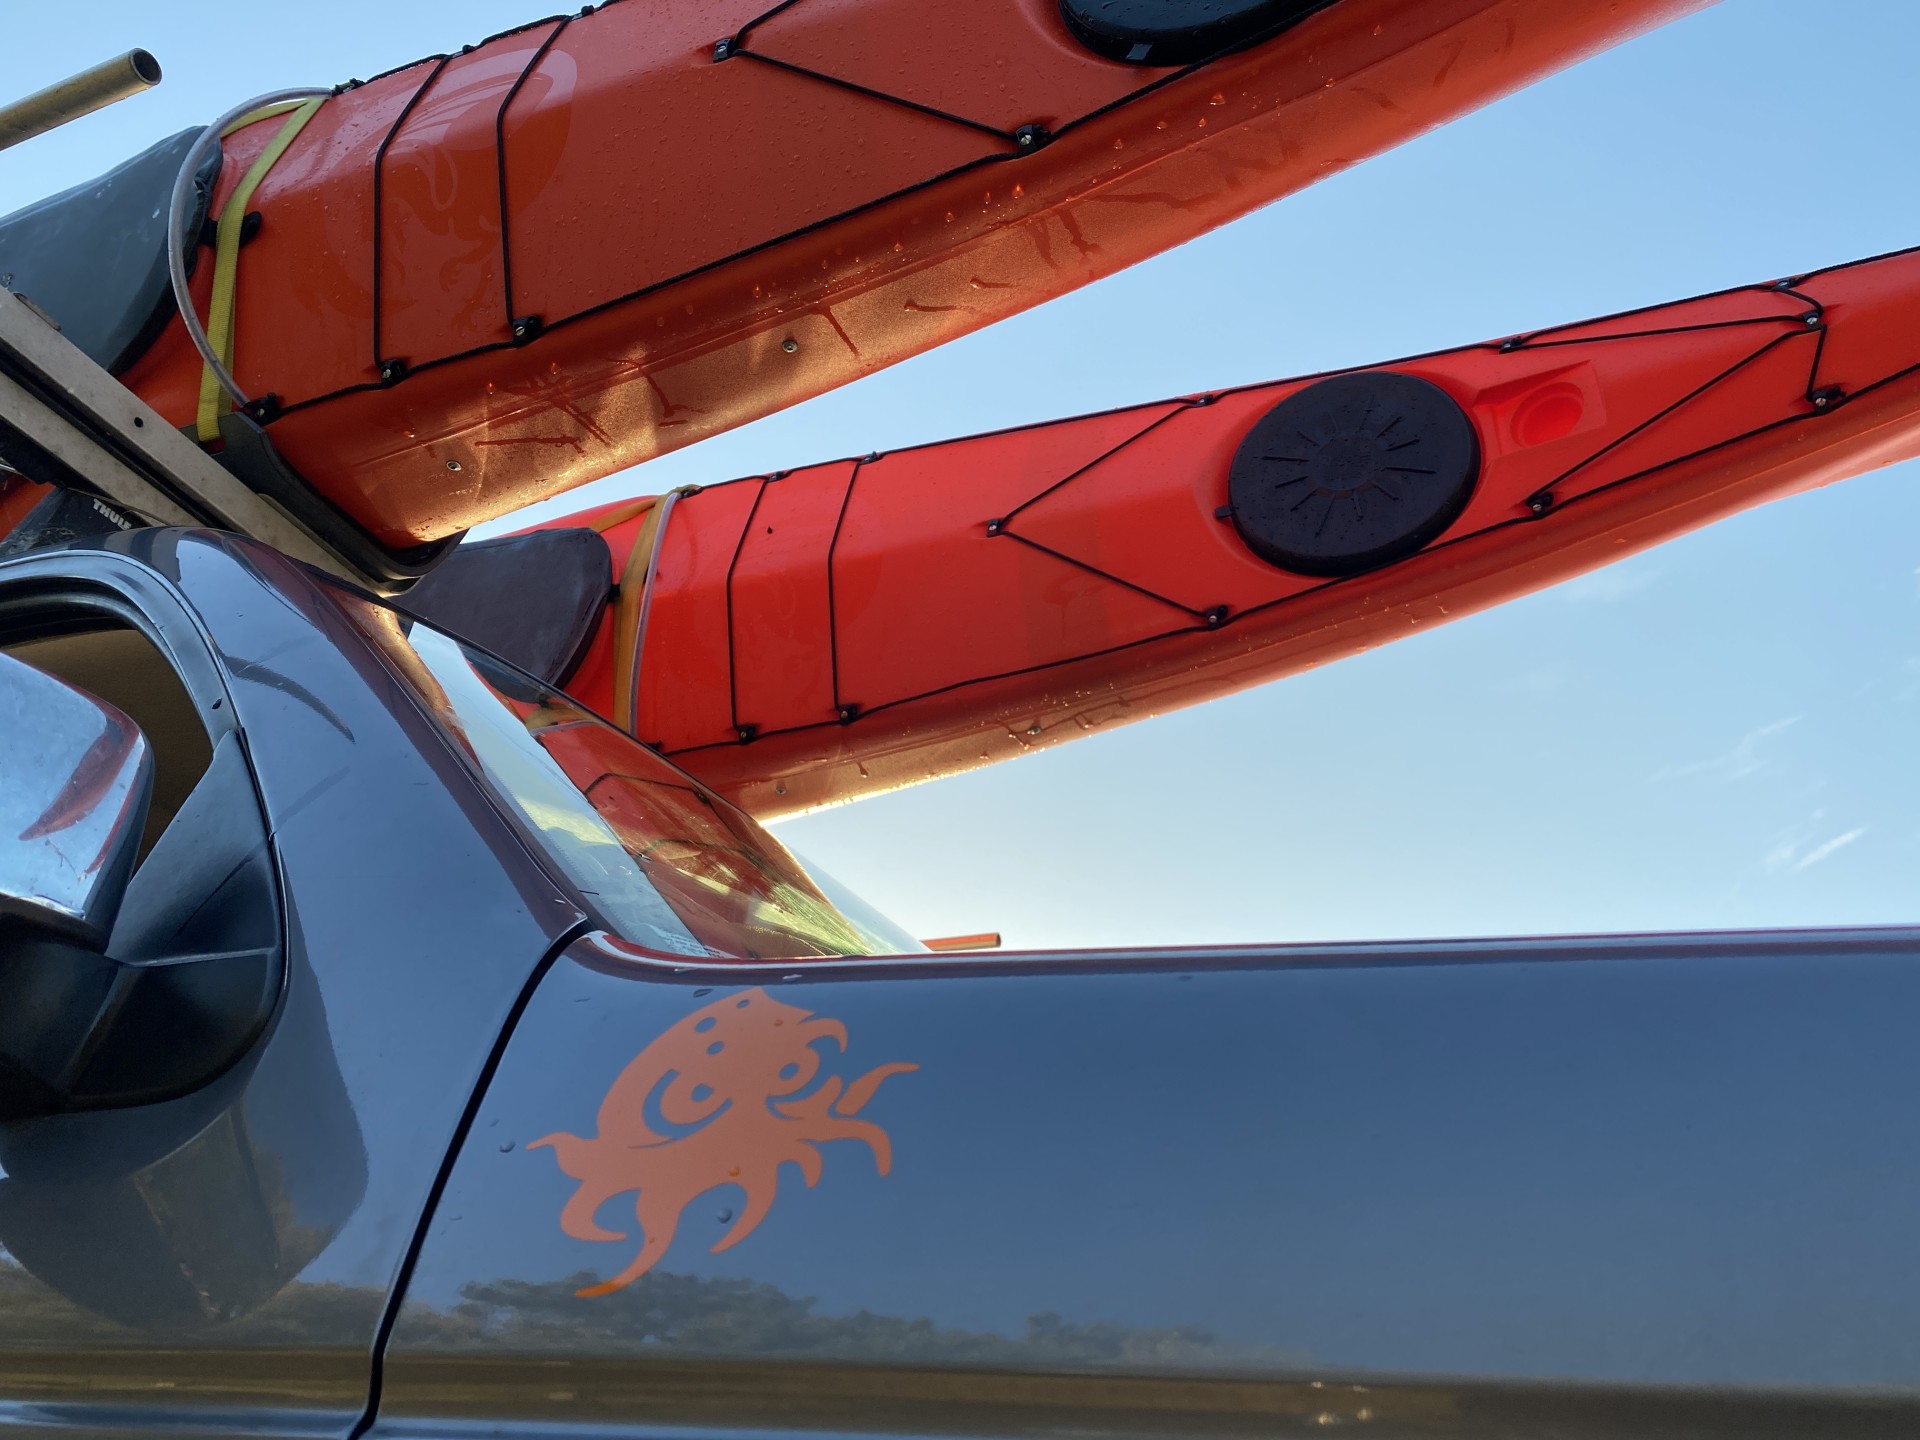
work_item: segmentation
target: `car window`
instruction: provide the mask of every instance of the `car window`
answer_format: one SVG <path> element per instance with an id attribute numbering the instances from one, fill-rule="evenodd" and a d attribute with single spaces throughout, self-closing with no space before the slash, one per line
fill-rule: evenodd
<path id="1" fill-rule="evenodd" d="M 900 932 L 875 915 L 857 921 L 843 912 L 790 853 L 743 811 L 620 730 L 528 675 L 417 620 L 405 619 L 361 597 L 341 592 L 342 603 L 385 651 L 434 716 L 607 924 L 633 943 L 674 953 L 748 959 L 862 955 L 898 951 Z"/>

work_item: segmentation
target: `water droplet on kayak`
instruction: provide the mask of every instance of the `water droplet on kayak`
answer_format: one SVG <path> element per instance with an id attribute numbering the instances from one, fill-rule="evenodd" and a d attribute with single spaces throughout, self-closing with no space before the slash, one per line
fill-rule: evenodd
<path id="1" fill-rule="evenodd" d="M 725 1224 L 730 1222 L 733 1218 L 733 1212 L 731 1208 L 722 1208 L 718 1213 L 717 1219 L 720 1223 Z"/>
<path id="2" fill-rule="evenodd" d="M 511 1140 L 501 1142 L 499 1149 L 501 1153 L 509 1153 L 513 1151 L 515 1147 L 515 1142 Z"/>
<path id="3" fill-rule="evenodd" d="M 1216 107 L 1223 106 L 1226 102 L 1226 98 L 1223 92 L 1216 92 L 1210 96 L 1209 104 Z"/>

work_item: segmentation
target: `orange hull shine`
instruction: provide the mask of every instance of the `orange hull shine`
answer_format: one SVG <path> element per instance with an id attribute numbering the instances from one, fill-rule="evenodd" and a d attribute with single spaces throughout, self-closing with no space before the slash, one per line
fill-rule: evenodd
<path id="1" fill-rule="evenodd" d="M 1288 572 L 1255 556 L 1226 507 L 1236 450 L 1277 402 L 1324 382 L 1323 376 L 1206 395 L 714 486 L 679 498 L 665 521 L 635 685 L 627 685 L 638 585 L 630 578 L 570 688 L 763 819 L 961 771 L 1294 673 L 1544 587 L 1737 511 L 1920 453 L 1920 252 L 1907 252 L 1805 276 L 1349 373 L 1410 375 L 1438 386 L 1473 424 L 1479 477 L 1457 518 L 1409 558 L 1339 580 Z M 609 506 L 558 525 L 597 521 L 622 568 L 651 519 Z"/>
<path id="2" fill-rule="evenodd" d="M 620 0 L 353 86 L 327 101 L 257 191 L 262 230 L 239 254 L 234 370 L 283 457 L 324 495 L 391 547 L 430 541 L 816 395 L 1169 248 L 1708 0 L 1342 0 L 1268 41 L 1187 69 L 1155 69 L 1098 58 L 1070 37 L 1054 0 L 803 0 L 767 11 L 766 0 Z M 201 367 L 178 321 L 123 378 L 171 421 L 191 422 Z M 267 120 L 229 138 L 217 206 L 280 128 Z M 212 266 L 195 278 L 204 314 Z"/>

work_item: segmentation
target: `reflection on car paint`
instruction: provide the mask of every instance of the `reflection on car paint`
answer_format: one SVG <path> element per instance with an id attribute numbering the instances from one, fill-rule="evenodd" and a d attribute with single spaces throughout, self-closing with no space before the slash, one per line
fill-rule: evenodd
<path id="1" fill-rule="evenodd" d="M 916 1064 L 895 1062 L 876 1067 L 849 1084 L 832 1074 L 812 1094 L 800 1095 L 822 1067 L 819 1041 L 832 1040 L 844 1054 L 849 1039 L 843 1023 L 775 1000 L 758 987 L 723 996 L 685 1017 L 652 1042 L 621 1072 L 600 1106 L 594 1139 L 559 1131 L 536 1140 L 528 1149 L 552 1148 L 564 1172 L 581 1183 L 561 1213 L 561 1229 L 576 1239 L 611 1242 L 628 1238 L 597 1224 L 595 1214 L 606 1201 L 632 1190 L 644 1242 L 632 1263 L 615 1278 L 577 1290 L 580 1296 L 605 1295 L 631 1284 L 667 1254 L 685 1208 L 700 1195 L 722 1185 L 735 1184 L 746 1193 L 745 1206 L 711 1252 L 727 1251 L 754 1231 L 775 1203 L 781 1164 L 795 1163 L 811 1188 L 824 1172 L 818 1144 L 845 1138 L 867 1144 L 883 1177 L 891 1171 L 891 1138 L 879 1125 L 855 1118 L 889 1077 L 919 1070 Z"/>
<path id="2" fill-rule="evenodd" d="M 899 940 L 842 916 L 793 856 L 750 817 L 651 750 L 524 672 L 413 619 L 404 619 L 362 598 L 342 595 L 341 601 L 411 683 L 433 717 L 505 804 L 538 836 L 536 841 L 610 924 L 631 940 L 674 953 L 747 959 L 860 955 L 897 946 Z"/>

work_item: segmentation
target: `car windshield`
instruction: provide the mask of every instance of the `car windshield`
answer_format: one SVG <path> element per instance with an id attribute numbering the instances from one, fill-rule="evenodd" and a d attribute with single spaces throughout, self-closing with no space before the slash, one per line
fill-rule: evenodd
<path id="1" fill-rule="evenodd" d="M 425 705 L 611 929 L 638 945 L 677 954 L 755 959 L 883 954 L 925 949 L 832 881 L 819 882 L 751 817 L 654 752 L 562 694 L 484 652 L 357 596 L 341 595 L 343 603 L 411 683 Z"/>

